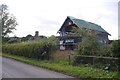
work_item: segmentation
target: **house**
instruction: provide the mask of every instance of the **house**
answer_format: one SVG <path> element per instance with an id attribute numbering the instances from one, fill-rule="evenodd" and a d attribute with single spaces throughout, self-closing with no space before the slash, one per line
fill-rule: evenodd
<path id="1" fill-rule="evenodd" d="M 80 40 L 82 40 L 78 37 L 73 36 L 75 37 L 66 37 L 67 34 L 71 32 L 72 28 L 76 27 L 79 28 L 89 30 L 89 32 L 93 33 L 94 34 L 95 34 L 97 41 L 98 39 L 101 43 L 106 44 L 110 43 L 109 42 L 108 35 L 111 35 L 100 26 L 91 22 L 86 21 L 81 19 L 79 19 L 69 16 L 68 15 L 61 27 L 58 32 L 59 33 L 61 38 L 60 39 L 60 46 L 61 44 L 60 49 L 62 50 L 66 49 L 66 46 L 65 45 L 69 43 L 71 43 L 71 46 L 74 48 L 74 46 L 72 44 L 74 44 L 78 42 Z"/>

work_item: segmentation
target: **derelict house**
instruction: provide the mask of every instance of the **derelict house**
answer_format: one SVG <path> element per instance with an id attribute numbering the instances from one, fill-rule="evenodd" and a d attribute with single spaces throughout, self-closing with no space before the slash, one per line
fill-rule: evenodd
<path id="1" fill-rule="evenodd" d="M 60 49 L 63 50 L 67 49 L 67 45 L 65 45 L 69 43 L 73 44 L 77 43 L 80 39 L 81 40 L 80 38 L 75 36 L 70 37 L 66 37 L 64 36 L 68 35 L 69 31 L 70 33 L 72 29 L 74 27 L 85 29 L 90 31 L 88 32 L 90 32 L 94 33 L 97 39 L 98 40 L 102 43 L 104 44 L 108 44 L 109 42 L 108 35 L 111 35 L 109 33 L 105 31 L 102 27 L 96 24 L 86 21 L 79 19 L 69 16 L 67 16 L 66 20 L 64 22 L 58 32 L 60 35 Z M 72 45 L 71 46 L 72 49 L 76 47 Z"/>

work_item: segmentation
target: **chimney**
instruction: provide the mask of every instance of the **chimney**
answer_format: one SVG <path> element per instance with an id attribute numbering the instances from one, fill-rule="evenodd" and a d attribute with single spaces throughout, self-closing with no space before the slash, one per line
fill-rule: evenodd
<path id="1" fill-rule="evenodd" d="M 39 31 L 35 31 L 35 37 L 38 37 L 39 35 Z"/>

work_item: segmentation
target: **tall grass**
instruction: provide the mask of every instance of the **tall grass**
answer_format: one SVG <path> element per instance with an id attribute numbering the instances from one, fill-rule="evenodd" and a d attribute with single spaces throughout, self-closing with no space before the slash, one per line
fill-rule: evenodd
<path id="1" fill-rule="evenodd" d="M 4 44 L 2 47 L 3 52 L 6 53 L 17 55 L 31 58 L 44 59 L 49 59 L 51 52 L 54 51 L 55 47 L 52 43 L 48 42 L 23 42 L 23 43 L 9 44 Z"/>
<path id="2" fill-rule="evenodd" d="M 52 70 L 63 73 L 73 76 L 80 78 L 84 78 L 88 80 L 89 80 L 88 78 L 91 78 L 89 79 L 92 80 L 97 80 L 95 79 L 100 80 L 110 80 L 108 79 L 113 80 L 119 80 L 120 78 L 120 74 L 116 71 L 107 71 L 95 68 L 90 66 L 86 66 L 82 65 L 78 66 L 66 65 L 59 63 L 52 63 L 47 60 L 40 60 L 28 58 L 20 56 L 19 56 L 8 54 L 3 53 L 3 54 L 2 56 L 14 59 L 19 61 L 23 61 L 22 62 L 34 65 L 40 67 Z M 71 79 L 69 80 L 74 80 L 75 79 Z M 83 80 L 85 79 L 80 79 Z M 66 79 L 68 80 L 70 79 Z"/>

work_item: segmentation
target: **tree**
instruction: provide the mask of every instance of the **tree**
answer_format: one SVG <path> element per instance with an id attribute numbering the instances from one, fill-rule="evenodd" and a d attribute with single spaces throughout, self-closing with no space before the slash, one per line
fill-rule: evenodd
<path id="1" fill-rule="evenodd" d="M 56 36 L 52 35 L 49 37 L 48 36 L 47 42 L 53 43 L 51 44 L 55 47 L 53 47 L 53 51 L 54 51 L 58 50 L 59 46 L 58 46 L 59 44 L 59 40 Z"/>
<path id="2" fill-rule="evenodd" d="M 1 21 L 0 22 L 2 26 L 2 37 L 4 37 L 8 34 L 13 32 L 13 29 L 14 31 L 17 24 L 15 16 L 13 16 L 13 15 L 9 13 L 8 8 L 8 6 L 4 4 L 3 4 L 1 5 L 0 6 L 0 15 Z"/>
<path id="3" fill-rule="evenodd" d="M 51 35 L 48 39 L 48 41 L 54 43 L 56 45 L 60 44 L 59 43 L 59 41 L 57 37 L 53 35 Z"/>
<path id="4" fill-rule="evenodd" d="M 99 51 L 100 47 L 100 42 L 96 39 L 95 34 L 93 34 L 88 30 L 81 28 L 73 28 L 69 34 L 67 35 L 70 36 L 75 36 L 80 37 L 83 39 L 79 42 L 78 43 L 77 45 L 79 46 L 78 49 L 78 54 L 87 55 L 98 55 L 98 54 L 100 50 Z"/>
<path id="5" fill-rule="evenodd" d="M 99 55 L 100 49 L 100 44 L 96 39 L 95 37 L 91 36 L 87 36 L 81 40 L 83 41 L 79 43 L 79 47 L 80 45 L 79 50 L 79 54 L 88 55 L 95 55 L 93 56 L 97 55 L 95 56 Z"/>

